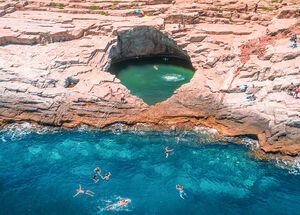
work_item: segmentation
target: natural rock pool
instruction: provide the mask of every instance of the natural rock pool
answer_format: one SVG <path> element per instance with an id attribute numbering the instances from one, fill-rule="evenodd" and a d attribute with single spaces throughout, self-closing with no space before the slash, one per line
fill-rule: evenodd
<path id="1" fill-rule="evenodd" d="M 173 95 L 174 91 L 184 84 L 190 82 L 194 74 L 192 69 L 174 64 L 173 65 L 169 63 L 168 64 L 162 63 L 162 60 L 158 61 L 148 60 L 133 60 L 133 61 L 120 64 L 114 67 L 114 72 L 117 76 L 118 79 L 120 79 L 121 83 L 129 89 L 132 94 L 142 99 L 146 104 L 153 105 L 159 102 L 161 102 L 167 99 Z"/>
<path id="2" fill-rule="evenodd" d="M 30 214 L 34 215 L 63 214 L 159 214 L 299 214 L 300 208 L 300 176 L 293 174 L 270 163 L 257 161 L 250 155 L 247 147 L 226 142 L 207 141 L 204 135 L 196 134 L 187 134 L 177 143 L 175 134 L 151 132 L 119 133 L 92 131 L 66 131 L 52 132 L 48 131 L 41 133 L 18 130 L 8 130 L 0 132 L 0 214 Z M 129 206 L 118 211 L 105 211 L 105 207 L 119 198 L 127 198 L 132 200 Z M 112 175 L 109 181 L 100 180 L 96 185 L 92 179 L 94 169 L 97 165 L 101 167 L 103 173 L 110 171 Z M 73 196 L 79 184 L 85 189 L 92 190 L 95 194 L 93 198 L 86 195 Z M 187 195 L 185 200 L 180 198 L 175 188 L 175 184 L 182 184 Z M 176 151 L 165 158 L 164 149 L 167 145 Z"/>

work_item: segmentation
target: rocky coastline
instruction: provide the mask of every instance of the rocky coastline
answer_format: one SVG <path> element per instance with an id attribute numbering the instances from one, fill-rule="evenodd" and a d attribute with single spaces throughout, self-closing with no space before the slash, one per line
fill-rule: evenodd
<path id="1" fill-rule="evenodd" d="M 259 140 L 259 151 L 265 155 L 295 158 L 300 154 L 300 100 L 288 95 L 287 90 L 291 82 L 300 86 L 300 47 L 293 49 L 288 44 L 292 34 L 300 35 L 300 6 L 297 0 L 266 2 L 260 3 L 258 11 L 254 13 L 255 1 L 247 1 L 247 6 L 249 11 L 245 11 L 245 2 L 236 0 L 232 1 L 209 2 L 204 0 L 194 1 L 128 1 L 96 3 L 91 1 L 60 1 L 61 5 L 42 0 L 26 1 L 14 1 L 4 0 L 0 6 L 0 125 L 26 121 L 41 125 L 60 126 L 71 128 L 84 125 L 100 128 L 106 128 L 117 123 L 121 123 L 131 126 L 141 123 L 151 124 L 155 128 L 168 128 L 175 127 L 189 129 L 199 125 L 217 129 L 220 134 L 228 136 L 253 135 Z M 192 80 L 178 89 L 170 99 L 150 107 L 140 99 L 132 95 L 108 69 L 110 64 L 128 57 L 139 57 L 153 54 L 168 54 L 191 61 L 196 73 Z M 147 16 L 139 17 L 132 13 L 134 8 L 143 8 Z M 236 86 L 249 85 L 249 90 L 242 92 Z M 246 97 L 253 94 L 258 98 L 253 101 L 246 101 Z M 123 93 L 126 97 L 126 105 L 120 102 Z"/>

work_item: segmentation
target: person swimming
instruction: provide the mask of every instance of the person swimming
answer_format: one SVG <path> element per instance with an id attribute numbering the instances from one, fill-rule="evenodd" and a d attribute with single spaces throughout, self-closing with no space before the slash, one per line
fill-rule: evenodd
<path id="1" fill-rule="evenodd" d="M 118 202 L 107 206 L 106 210 L 114 210 L 125 207 L 131 202 L 130 199 L 121 199 L 119 200 L 118 201 Z"/>
<path id="2" fill-rule="evenodd" d="M 166 158 L 168 158 L 170 152 L 174 151 L 174 149 L 169 149 L 168 146 L 166 146 L 165 151 Z"/>
<path id="3" fill-rule="evenodd" d="M 183 187 L 183 186 L 178 184 L 177 186 L 176 184 L 176 189 L 179 191 L 179 195 L 182 199 L 186 199 L 183 197 L 188 195 L 184 192 Z"/>
<path id="4" fill-rule="evenodd" d="M 99 175 L 100 177 L 101 175 L 101 170 L 99 166 L 96 166 L 94 170 L 94 173 Z"/>
<path id="5" fill-rule="evenodd" d="M 77 189 L 76 190 L 76 194 L 72 197 L 75 197 L 79 195 L 80 194 L 85 194 L 90 196 L 93 197 L 95 193 L 90 190 L 88 190 L 84 191 L 81 186 L 81 184 L 79 184 L 79 188 Z"/>
<path id="6" fill-rule="evenodd" d="M 93 178 L 92 178 L 95 184 L 96 183 L 100 180 L 98 179 L 96 174 L 94 174 Z"/>
<path id="7" fill-rule="evenodd" d="M 100 177 L 104 180 L 109 180 L 109 179 L 111 175 L 111 173 L 109 172 L 104 175 L 106 176 L 102 176 Z"/>
<path id="8" fill-rule="evenodd" d="M 153 67 L 157 72 L 158 68 L 158 65 L 153 65 Z"/>

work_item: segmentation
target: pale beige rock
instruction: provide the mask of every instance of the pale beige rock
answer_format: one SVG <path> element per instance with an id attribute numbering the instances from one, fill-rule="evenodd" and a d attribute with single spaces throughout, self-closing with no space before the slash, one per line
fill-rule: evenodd
<path id="1" fill-rule="evenodd" d="M 283 34 L 287 28 L 300 35 L 300 31 L 294 25 L 299 22 L 296 9 L 291 8 L 294 0 L 286 1 L 286 5 L 272 3 L 267 1 L 261 2 L 259 6 L 272 7 L 272 11 L 259 10 L 255 15 L 253 11 L 256 1 L 252 0 L 243 1 L 235 0 L 216 1 L 198 0 L 177 0 L 174 5 L 171 1 L 136 1 L 124 0 L 117 2 L 97 2 L 88 0 L 60 1 L 63 5 L 50 5 L 51 1 L 45 0 L 34 0 L 27 3 L 23 2 L 17 3 L 8 1 L 0 5 L 0 124 L 16 121 L 28 121 L 51 125 L 73 127 L 81 124 L 102 127 L 121 122 L 131 125 L 137 123 L 153 123 L 157 126 L 184 125 L 204 125 L 217 128 L 220 133 L 227 135 L 242 135 L 246 134 L 257 135 L 260 141 L 260 149 L 266 152 L 295 156 L 300 154 L 300 100 L 286 94 L 290 83 L 300 85 L 300 49 L 291 49 L 288 45 L 290 33 Z M 131 30 L 138 26 L 149 26 L 160 30 L 176 43 L 153 30 L 140 27 L 140 40 L 123 39 L 130 49 L 121 48 L 123 54 L 118 56 L 133 56 L 139 54 L 163 53 L 164 47 L 174 48 L 176 56 L 189 56 L 196 71 L 192 81 L 177 90 L 170 99 L 150 107 L 129 92 L 114 75 L 106 71 L 107 66 L 111 59 L 113 46 L 119 47 L 117 37 L 123 30 Z M 147 16 L 141 18 L 132 14 L 135 8 L 142 8 Z M 247 84 L 250 88 L 245 94 L 235 87 Z M 258 98 L 254 101 L 246 101 L 246 97 L 254 93 Z M 126 98 L 127 104 L 121 103 L 122 93 Z M 267 32 L 276 32 L 275 36 L 266 35 Z M 247 2 L 248 12 L 243 11 Z M 145 32 L 151 35 L 146 39 Z M 132 37 L 129 32 L 123 34 Z M 293 10 L 291 15 L 287 12 Z"/>

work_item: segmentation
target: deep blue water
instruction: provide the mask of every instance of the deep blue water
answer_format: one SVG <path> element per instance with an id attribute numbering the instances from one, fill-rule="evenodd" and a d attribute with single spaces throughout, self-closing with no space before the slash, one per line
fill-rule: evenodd
<path id="1" fill-rule="evenodd" d="M 32 133 L 21 136 L 15 133 L 5 132 L 0 133 L 0 214 L 6 215 L 23 214 L 43 215 L 56 214 L 73 215 L 82 214 L 198 214 L 300 214 L 300 176 L 291 174 L 285 169 L 279 168 L 268 162 L 257 161 L 249 153 L 249 149 L 243 146 L 230 143 L 213 142 L 204 144 L 201 135 L 187 135 L 178 145 L 174 135 L 168 134 L 149 132 L 141 134 L 125 133 L 117 135 L 110 132 L 82 131 L 64 131 L 60 132 Z M 130 205 L 122 210 L 113 212 L 104 210 L 106 206 L 112 202 L 116 202 L 118 198 L 126 198 L 131 199 Z M 104 173 L 110 171 L 112 175 L 109 181 L 101 181 L 96 184 L 92 181 L 93 170 L 98 164 Z M 83 189 L 89 189 L 96 193 L 94 197 L 83 195 L 73 198 L 78 184 L 82 184 Z M 175 188 L 175 184 L 182 184 L 188 197 L 184 200 L 180 198 Z M 164 149 L 166 145 L 176 150 L 166 159 L 164 153 Z"/>

